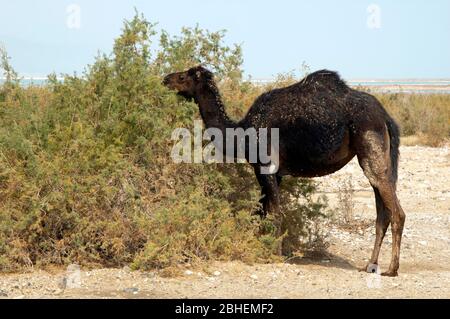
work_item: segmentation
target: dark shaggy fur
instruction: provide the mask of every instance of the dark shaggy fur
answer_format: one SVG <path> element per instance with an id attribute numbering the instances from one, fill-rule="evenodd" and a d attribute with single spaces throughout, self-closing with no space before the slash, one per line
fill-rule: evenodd
<path id="1" fill-rule="evenodd" d="M 399 128 L 376 98 L 369 94 L 349 88 L 336 72 L 325 70 L 318 71 L 309 75 L 300 82 L 285 88 L 277 89 L 262 94 L 250 108 L 244 119 L 237 123 L 232 121 L 227 115 L 218 90 L 214 82 L 212 73 L 202 67 L 197 67 L 184 72 L 171 74 L 165 78 L 164 84 L 186 98 L 193 98 L 198 105 L 206 127 L 214 127 L 223 130 L 227 128 L 279 128 L 280 135 L 279 156 L 279 171 L 272 175 L 260 175 L 260 164 L 253 164 L 255 173 L 262 190 L 263 215 L 270 213 L 279 214 L 279 185 L 284 175 L 304 177 L 314 177 L 330 174 L 342 168 L 355 156 L 374 189 L 377 207 L 376 238 L 375 246 L 369 264 L 377 264 L 380 248 L 388 226 L 392 223 L 393 246 L 391 264 L 385 275 L 396 276 L 399 266 L 400 246 L 405 217 L 396 195 L 396 187 L 399 151 Z"/>

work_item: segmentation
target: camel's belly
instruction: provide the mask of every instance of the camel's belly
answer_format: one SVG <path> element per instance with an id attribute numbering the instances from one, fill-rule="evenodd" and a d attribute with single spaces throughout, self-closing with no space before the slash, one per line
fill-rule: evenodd
<path id="1" fill-rule="evenodd" d="M 301 177 L 317 177 L 331 174 L 339 170 L 343 167 L 355 156 L 355 152 L 350 148 L 350 138 L 347 130 L 342 137 L 341 143 L 338 148 L 332 151 L 324 151 L 323 153 L 309 154 L 308 151 L 300 147 L 292 149 L 282 149 L 280 155 L 280 160 L 279 175 L 289 175 Z"/>
<path id="2" fill-rule="evenodd" d="M 318 177 L 328 175 L 333 173 L 339 170 L 344 167 L 347 163 L 351 161 L 355 154 L 347 156 L 348 157 L 335 162 L 329 163 L 317 163 L 314 165 L 301 165 L 295 164 L 287 165 L 280 162 L 279 175 L 289 175 L 299 177 Z"/>

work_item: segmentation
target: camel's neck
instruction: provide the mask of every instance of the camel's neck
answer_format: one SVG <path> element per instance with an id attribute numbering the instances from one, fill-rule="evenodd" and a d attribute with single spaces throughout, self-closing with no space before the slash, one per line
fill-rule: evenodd
<path id="1" fill-rule="evenodd" d="M 199 107 L 201 115 L 207 129 L 212 128 L 216 128 L 220 130 L 224 133 L 227 128 L 237 128 L 237 123 L 230 119 L 226 113 L 225 108 L 218 90 L 217 87 L 213 81 L 211 81 L 205 85 L 201 91 L 196 94 L 195 100 Z"/>

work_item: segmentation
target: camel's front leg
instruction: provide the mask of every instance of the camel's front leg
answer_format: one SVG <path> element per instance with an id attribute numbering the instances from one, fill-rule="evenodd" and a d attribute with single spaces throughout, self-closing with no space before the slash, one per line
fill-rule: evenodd
<path id="1" fill-rule="evenodd" d="M 274 174 L 270 175 L 264 175 L 259 173 L 259 168 L 256 168 L 255 171 L 257 179 L 261 187 L 261 197 L 260 202 L 262 205 L 262 211 L 257 213 L 263 217 L 265 217 L 269 214 L 273 214 L 274 216 L 278 216 L 280 211 L 279 188 L 281 181 L 281 177 Z"/>

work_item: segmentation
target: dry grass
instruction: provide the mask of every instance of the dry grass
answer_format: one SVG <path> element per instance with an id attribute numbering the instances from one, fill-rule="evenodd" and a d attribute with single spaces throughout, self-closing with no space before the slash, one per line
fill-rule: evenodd
<path id="1" fill-rule="evenodd" d="M 440 146 L 448 142 L 450 135 L 450 94 L 418 94 L 396 93 L 385 93 L 383 94 L 375 94 L 380 101 L 391 115 L 395 118 L 400 125 L 402 136 L 402 142 L 407 143 L 406 145 L 415 144 L 419 144 L 433 146 Z"/>
<path id="2" fill-rule="evenodd" d="M 338 227 L 347 231 L 354 232 L 363 231 L 372 225 L 372 221 L 367 220 L 358 218 L 355 214 L 355 208 L 354 195 L 355 191 L 351 176 L 348 176 L 345 180 L 340 186 L 338 190 L 338 205 L 336 211 L 335 210 L 334 222 Z"/>
<path id="3" fill-rule="evenodd" d="M 343 184 L 340 185 L 338 192 L 338 203 L 339 201 L 338 211 L 340 215 L 342 224 L 345 225 L 351 225 L 354 221 L 354 192 L 353 185 L 351 177 L 348 177 Z"/>

